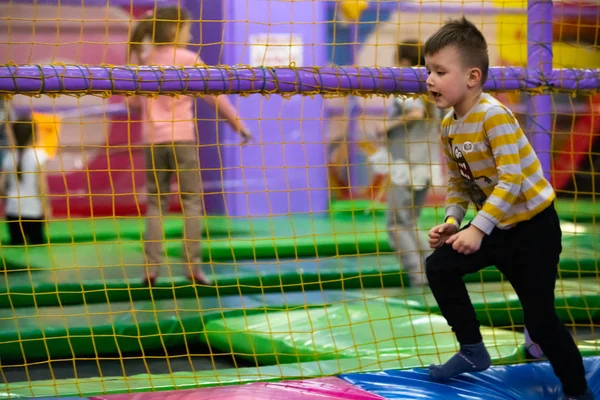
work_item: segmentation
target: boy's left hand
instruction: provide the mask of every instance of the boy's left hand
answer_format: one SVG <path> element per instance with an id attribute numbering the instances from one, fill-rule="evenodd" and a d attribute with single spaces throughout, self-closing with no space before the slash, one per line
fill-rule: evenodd
<path id="1" fill-rule="evenodd" d="M 474 253 L 480 249 L 481 243 L 485 233 L 480 230 L 472 225 L 467 228 L 463 230 L 458 232 L 447 239 L 445 243 L 452 245 L 453 249 L 462 254 L 468 255 Z"/>
<path id="2" fill-rule="evenodd" d="M 240 142 L 243 144 L 247 144 L 253 139 L 252 135 L 248 130 L 244 129 L 239 132 L 242 141 Z"/>

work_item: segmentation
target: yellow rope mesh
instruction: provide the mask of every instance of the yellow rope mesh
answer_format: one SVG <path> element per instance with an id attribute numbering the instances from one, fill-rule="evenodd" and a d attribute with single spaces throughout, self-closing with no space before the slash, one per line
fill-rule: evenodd
<path id="1" fill-rule="evenodd" d="M 398 123 L 391 114 L 397 100 L 420 99 L 425 103 L 425 125 L 439 126 L 439 113 L 421 93 L 377 93 L 351 83 L 371 77 L 372 87 L 385 87 L 383 75 L 394 70 L 397 45 L 425 40 L 449 18 L 465 15 L 486 35 L 492 67 L 528 67 L 526 0 L 467 1 L 267 0 L 156 1 L 161 6 L 179 6 L 190 14 L 173 25 L 161 20 L 152 2 L 143 0 L 43 1 L 0 0 L 0 87 L 5 145 L 2 183 L 17 179 L 14 161 L 26 154 L 44 154 L 45 162 L 20 174 L 35 178 L 15 195 L 2 190 L 3 205 L 14 204 L 28 224 L 1 221 L 0 314 L 0 396 L 82 396 L 333 375 L 342 372 L 416 367 L 449 358 L 457 346 L 429 291 L 414 285 L 424 273 L 408 274 L 406 254 L 393 250 L 401 228 L 395 216 L 416 214 L 421 235 L 442 218 L 447 177 L 436 135 L 408 144 L 428 148 L 426 159 L 413 160 L 410 169 L 427 170 L 430 185 L 414 184 L 421 197 L 397 207 L 390 199 L 397 170 L 389 161 L 388 143 L 378 135 Z M 563 90 L 542 84 L 518 90 L 503 90 L 493 93 L 512 108 L 523 127 L 532 126 L 526 118 L 549 113 L 552 119 L 551 172 L 562 222 L 564 247 L 556 293 L 559 316 L 573 332 L 583 354 L 597 354 L 596 330 L 599 307 L 597 214 L 599 99 L 595 88 Z M 511 286 L 492 267 L 466 278 L 494 363 L 517 363 L 524 360 L 523 317 Z M 597 9 L 593 5 L 569 6 L 554 1 L 553 68 L 600 69 Z M 140 54 L 162 60 L 153 70 L 127 53 L 129 40 L 141 18 L 147 18 L 155 33 L 140 42 Z M 93 66 L 107 69 L 109 85 L 97 90 L 76 86 L 65 71 L 84 77 Z M 10 134 L 17 119 L 29 119 L 34 135 L 33 145 L 16 146 Z M 192 127 L 198 140 L 150 146 L 148 138 L 164 133 L 182 135 Z M 212 92 L 189 91 L 194 72 L 182 67 L 195 67 L 210 83 Z M 18 238 L 35 231 L 44 234 L 43 244 L 11 244 L 10 225 Z M 551 94 L 551 110 L 527 109 L 531 95 Z M 180 66 L 172 42 L 201 58 Z M 162 85 L 183 84 L 159 97 L 148 74 Z M 186 27 L 170 44 L 164 40 L 172 26 Z M 161 81 L 175 66 L 180 71 L 177 83 Z M 192 282 L 187 275 L 201 271 L 210 283 Z M 147 273 L 158 276 L 151 290 L 142 282 Z M 246 127 L 253 138 L 245 147 L 239 135 Z M 209 94 L 226 93 L 231 109 Z M 122 86 L 128 70 L 134 86 Z M 10 79 L 19 80 L 19 89 L 10 89 Z M 27 78 L 37 89 L 27 91 Z M 56 75 L 38 76 L 54 68 Z"/>

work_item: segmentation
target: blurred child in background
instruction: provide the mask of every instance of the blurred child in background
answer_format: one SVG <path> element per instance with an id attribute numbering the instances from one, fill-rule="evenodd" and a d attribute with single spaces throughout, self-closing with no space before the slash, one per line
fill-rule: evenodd
<path id="1" fill-rule="evenodd" d="M 431 165 L 438 157 L 439 152 L 438 141 L 438 126 L 435 122 L 433 107 L 428 107 L 422 98 L 398 98 L 394 99 L 394 108 L 384 130 L 380 131 L 378 137 L 386 139 L 387 149 L 383 148 L 371 160 L 379 158 L 378 163 L 383 164 L 388 169 L 390 186 L 387 196 L 388 209 L 387 226 L 390 244 L 398 256 L 400 262 L 409 275 L 411 286 L 420 286 L 427 283 L 424 270 L 425 258 L 431 253 L 426 232 L 418 232 L 418 221 L 431 185 L 432 174 Z M 396 66 L 402 68 L 424 66 L 422 44 L 415 40 L 408 40 L 397 46 L 396 59 Z"/>
<path id="2" fill-rule="evenodd" d="M 23 118 L 15 122 L 12 126 L 12 132 L 14 136 L 9 142 L 14 142 L 5 153 L 2 163 L 2 173 L 0 177 L 0 189 L 2 196 L 6 196 L 5 209 L 5 216 L 9 230 L 11 245 L 36 245 L 45 244 L 45 219 L 50 216 L 50 210 L 46 178 L 41 169 L 49 157 L 44 150 L 34 148 L 36 133 L 36 124 L 29 118 Z"/>
<path id="3" fill-rule="evenodd" d="M 7 147 L 11 145 L 13 136 L 11 126 L 15 119 L 14 113 L 10 103 L 3 98 L 0 98 L 0 167 L 2 164 L 3 158 L 7 153 Z"/>
<path id="4" fill-rule="evenodd" d="M 176 175 L 184 220 L 183 260 L 189 269 L 188 278 L 197 283 L 210 284 L 201 268 L 201 245 L 202 188 L 194 108 L 194 96 L 159 96 L 155 98 L 141 98 L 139 105 L 142 110 L 145 140 L 150 144 L 147 153 L 147 182 L 148 194 L 145 237 L 145 253 L 147 260 L 145 283 L 153 286 L 158 276 L 158 268 L 163 264 L 163 218 L 169 210 L 168 198 L 172 176 Z M 128 56 L 130 62 L 141 65 L 187 67 L 203 63 L 198 54 L 186 49 L 191 37 L 191 22 L 186 10 L 176 7 L 158 8 L 138 22 L 131 35 Z M 208 104 L 217 108 L 220 114 L 241 136 L 244 144 L 251 138 L 248 128 L 238 119 L 238 114 L 226 96 L 203 96 Z"/>

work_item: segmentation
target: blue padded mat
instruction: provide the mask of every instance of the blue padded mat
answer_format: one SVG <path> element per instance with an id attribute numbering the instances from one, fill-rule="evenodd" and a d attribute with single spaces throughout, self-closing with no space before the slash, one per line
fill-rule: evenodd
<path id="1" fill-rule="evenodd" d="M 421 400 L 425 399 L 432 400 L 467 400 L 561 400 L 562 392 L 560 383 L 554 374 L 548 361 L 535 363 L 492 367 L 486 371 L 472 374 L 466 374 L 446 384 L 436 383 L 429 378 L 427 370 L 422 368 L 410 370 L 394 370 L 370 373 L 346 374 L 339 376 L 344 380 L 364 390 L 388 399 Z M 588 382 L 597 399 L 600 398 L 600 357 L 585 357 L 584 361 Z"/>

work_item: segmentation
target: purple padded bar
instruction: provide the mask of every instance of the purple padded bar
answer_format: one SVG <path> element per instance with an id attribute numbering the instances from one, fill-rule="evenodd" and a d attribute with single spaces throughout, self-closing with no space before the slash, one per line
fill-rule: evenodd
<path id="1" fill-rule="evenodd" d="M 553 10 L 552 0 L 528 0 L 528 35 L 527 39 L 528 53 L 528 69 L 535 72 L 541 81 L 550 79 L 553 74 L 553 55 L 552 51 L 553 29 L 552 14 Z M 551 174 L 552 130 L 553 126 L 552 113 L 552 100 L 550 94 L 543 94 L 538 96 L 532 96 L 528 101 L 529 110 L 528 114 L 534 118 L 528 120 L 528 129 L 531 133 L 532 146 L 538 155 L 546 179 L 550 180 Z"/>
<path id="2" fill-rule="evenodd" d="M 384 94 L 406 92 L 425 92 L 426 73 L 423 68 L 419 69 L 334 67 L 320 68 L 260 68 L 174 67 L 144 67 L 134 68 L 122 67 L 25 65 L 27 66 L 0 66 L 0 92 L 17 93 L 79 93 L 77 94 L 138 92 L 147 93 L 193 93 L 197 94 L 234 93 L 312 93 L 316 94 L 337 93 L 375 93 Z M 537 82 L 527 80 L 522 68 L 495 67 L 490 69 L 486 90 L 518 90 L 537 86 Z"/>
<path id="3" fill-rule="evenodd" d="M 51 5 L 72 6 L 81 6 L 102 7 L 111 6 L 115 7 L 132 6 L 144 7 L 157 6 L 159 7 L 179 5 L 179 0 L 0 0 L 0 4 L 7 3 L 20 4 Z"/>
<path id="4" fill-rule="evenodd" d="M 373 2 L 369 3 L 369 10 L 376 11 L 395 11 L 416 13 L 439 14 L 489 15 L 497 15 L 501 14 L 510 15 L 521 15 L 527 13 L 524 9 L 512 7 L 478 7 L 457 5 L 451 2 L 436 4 L 423 4 L 416 2 L 400 2 L 394 0 L 390 1 Z M 553 15 L 557 17 L 576 17 L 597 18 L 600 14 L 600 7 L 594 4 L 584 5 L 558 5 L 554 7 Z M 328 7 L 335 7 L 337 2 L 327 2 Z"/>
<path id="5" fill-rule="evenodd" d="M 491 15 L 506 14 L 515 15 L 524 14 L 526 11 L 520 8 L 508 7 L 503 8 L 499 7 L 474 7 L 470 6 L 466 7 L 450 3 L 442 4 L 425 4 L 405 2 L 400 2 L 394 0 L 388 2 L 384 1 L 378 2 L 372 2 L 368 5 L 370 10 L 394 11 L 395 10 L 405 12 L 446 14 L 451 13 L 469 15 Z M 111 6 L 163 6 L 178 5 L 180 0 L 0 0 L 0 4 L 4 3 L 23 4 L 53 4 L 65 6 L 105 6 L 108 4 Z M 554 6 L 554 16 L 597 18 L 600 14 L 600 7 L 593 4 L 588 5 L 584 4 L 582 5 Z M 337 2 L 330 1 L 325 4 L 330 7 L 335 7 Z"/>
<path id="6" fill-rule="evenodd" d="M 559 88 L 570 90 L 596 90 L 600 89 L 600 69 L 553 69 L 551 77 L 549 81 L 550 85 Z"/>

